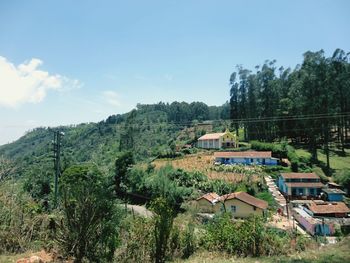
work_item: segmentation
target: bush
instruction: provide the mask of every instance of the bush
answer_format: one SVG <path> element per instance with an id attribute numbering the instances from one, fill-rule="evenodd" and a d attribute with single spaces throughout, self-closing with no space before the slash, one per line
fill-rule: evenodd
<path id="1" fill-rule="evenodd" d="M 38 203 L 34 201 L 32 197 L 21 189 L 21 185 L 16 183 L 13 181 L 6 181 L 0 183 L 0 253 L 19 253 L 31 248 L 38 249 L 37 245 L 48 247 L 52 245 L 51 241 L 52 239 L 50 228 L 53 217 L 41 212 L 41 207 Z"/>
<path id="2" fill-rule="evenodd" d="M 207 227 L 207 231 L 202 241 L 205 247 L 210 250 L 226 251 L 228 253 L 240 256 L 268 256 L 286 254 L 291 250 L 288 246 L 290 239 L 289 235 L 283 235 L 265 226 L 263 218 L 259 217 L 251 217 L 242 222 L 232 221 L 231 219 L 231 215 L 227 213 L 222 213 L 224 214 L 216 216 L 212 222 Z"/>
<path id="3" fill-rule="evenodd" d="M 288 150 L 288 154 L 287 156 L 291 164 L 291 168 L 293 172 L 298 172 L 299 166 L 299 160 L 297 155 L 294 149 L 295 148 Z"/>
<path id="4" fill-rule="evenodd" d="M 66 255 L 75 257 L 75 262 L 82 262 L 87 259 L 92 262 L 111 262 L 113 258 L 115 250 L 118 244 L 118 225 L 120 220 L 121 214 L 116 206 L 113 183 L 113 179 L 105 176 L 93 166 L 89 165 L 77 165 L 69 168 L 64 172 L 60 180 L 60 186 L 62 214 L 62 218 L 57 235 L 57 241 L 61 249 Z"/>
<path id="5" fill-rule="evenodd" d="M 259 151 L 272 151 L 273 155 L 279 158 L 286 158 L 287 156 L 287 144 L 286 142 L 278 143 L 270 143 L 255 141 L 251 141 L 251 148 L 256 150 Z"/>
<path id="6" fill-rule="evenodd" d="M 136 217 L 133 221 L 130 217 L 125 219 L 126 223 L 130 224 L 126 229 L 127 231 L 123 239 L 124 248 L 118 249 L 116 257 L 116 262 L 151 262 L 151 258 L 154 244 L 154 238 L 153 234 L 154 228 L 154 221 L 141 217 Z"/>
<path id="7" fill-rule="evenodd" d="M 196 248 L 196 242 L 194 232 L 194 227 L 191 223 L 187 225 L 187 226 L 181 240 L 182 252 L 182 258 L 185 259 L 191 256 L 194 252 Z"/>

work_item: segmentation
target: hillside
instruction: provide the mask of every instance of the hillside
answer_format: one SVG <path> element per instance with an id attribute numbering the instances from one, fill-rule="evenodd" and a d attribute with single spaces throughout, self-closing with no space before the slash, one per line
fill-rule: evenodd
<path id="1" fill-rule="evenodd" d="M 191 127 L 193 123 L 207 119 L 217 120 L 223 117 L 228 119 L 228 104 L 221 106 L 208 106 L 201 102 L 185 103 L 174 102 L 170 104 L 161 103 L 153 105 L 144 105 L 138 104 L 136 109 L 128 113 L 109 116 L 106 120 L 95 123 L 85 123 L 77 125 L 63 126 L 53 128 L 41 127 L 30 131 L 15 142 L 0 146 L 0 156 L 15 161 L 20 168 L 22 174 L 32 170 L 36 167 L 42 171 L 48 172 L 48 166 L 52 168 L 52 150 L 53 130 L 59 130 L 65 133 L 62 141 L 62 169 L 73 163 L 92 161 L 98 163 L 102 166 L 109 167 L 113 164 L 116 157 L 120 151 L 132 150 L 138 160 L 143 160 L 153 156 L 164 155 L 171 153 L 177 143 L 176 139 L 182 130 L 187 127 Z M 179 139 L 184 143 L 191 143 L 191 136 L 187 138 L 182 135 Z"/>

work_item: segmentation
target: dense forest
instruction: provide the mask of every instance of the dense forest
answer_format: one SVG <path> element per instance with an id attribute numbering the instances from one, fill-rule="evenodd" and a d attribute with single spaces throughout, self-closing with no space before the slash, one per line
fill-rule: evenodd
<path id="1" fill-rule="evenodd" d="M 259 140 L 271 142 L 276 140 L 287 139 L 294 143 L 307 145 L 315 162 L 317 158 L 317 148 L 323 147 L 327 155 L 327 165 L 329 169 L 329 151 L 330 143 L 339 148 L 344 155 L 344 149 L 350 138 L 350 54 L 338 48 L 331 57 L 326 57 L 323 50 L 316 52 L 306 52 L 302 63 L 293 69 L 277 68 L 275 60 L 267 61 L 261 66 L 256 66 L 254 71 L 246 69 L 241 66 L 237 66 L 237 70 L 230 77 L 231 88 L 230 93 L 231 117 L 233 125 L 238 133 L 240 127 L 244 127 L 244 136 L 246 140 Z"/>

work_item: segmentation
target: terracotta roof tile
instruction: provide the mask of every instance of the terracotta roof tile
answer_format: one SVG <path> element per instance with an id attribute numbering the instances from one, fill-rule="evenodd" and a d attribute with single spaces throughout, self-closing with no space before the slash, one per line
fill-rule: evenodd
<path id="1" fill-rule="evenodd" d="M 198 198 L 197 197 L 197 201 L 201 199 L 204 199 L 212 203 L 214 203 L 214 202 L 219 200 L 220 196 L 214 192 L 212 193 L 208 193 Z"/>
<path id="2" fill-rule="evenodd" d="M 214 157 L 221 158 L 225 158 L 236 157 L 236 158 L 240 157 L 247 158 L 271 158 L 271 156 L 272 156 L 270 151 L 260 151 L 262 152 L 254 151 L 245 151 L 243 152 L 216 152 L 214 153 Z"/>
<path id="3" fill-rule="evenodd" d="M 206 134 L 199 138 L 198 140 L 207 140 L 214 139 L 218 139 L 224 135 L 226 134 L 224 133 L 209 133 L 211 134 Z"/>
<path id="4" fill-rule="evenodd" d="M 320 179 L 320 177 L 314 173 L 281 173 L 281 176 L 286 179 Z"/>
<path id="5" fill-rule="evenodd" d="M 266 201 L 256 198 L 252 196 L 247 193 L 243 192 L 235 192 L 237 193 L 233 193 L 221 196 L 221 201 L 226 200 L 234 199 L 238 199 L 246 203 L 251 205 L 262 209 L 266 209 L 268 207 L 268 203 Z"/>
<path id="6" fill-rule="evenodd" d="M 312 203 L 306 205 L 306 206 L 309 210 L 315 214 L 324 214 L 343 213 L 350 213 L 350 209 L 342 202 L 326 202 L 324 203 L 318 203 L 320 204 Z"/>

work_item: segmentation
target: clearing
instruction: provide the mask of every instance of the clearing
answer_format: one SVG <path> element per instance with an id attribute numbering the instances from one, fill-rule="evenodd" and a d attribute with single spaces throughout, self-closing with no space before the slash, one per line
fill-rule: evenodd
<path id="1" fill-rule="evenodd" d="M 173 159 L 158 159 L 153 162 L 157 170 L 158 169 L 168 164 L 172 165 L 175 168 L 182 169 L 189 172 L 197 171 L 202 173 L 206 175 L 210 179 L 219 179 L 224 180 L 228 182 L 234 183 L 238 183 L 243 181 L 248 177 L 243 173 L 238 173 L 224 170 L 222 171 L 215 169 L 213 153 L 211 152 L 201 152 L 196 154 L 186 155 L 184 157 Z M 254 181 L 258 181 L 260 175 L 256 174 L 257 175 L 252 175 L 250 179 Z M 248 169 L 253 169 L 253 167 L 247 167 L 245 168 L 248 172 Z"/>

